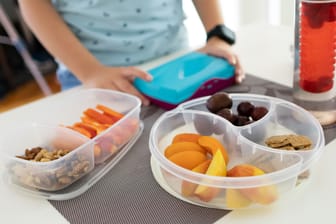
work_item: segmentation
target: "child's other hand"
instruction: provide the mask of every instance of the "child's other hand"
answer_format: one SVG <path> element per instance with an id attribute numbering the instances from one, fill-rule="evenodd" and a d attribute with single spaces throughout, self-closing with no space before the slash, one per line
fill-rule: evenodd
<path id="1" fill-rule="evenodd" d="M 199 51 L 207 54 L 227 59 L 229 63 L 235 66 L 235 78 L 237 83 L 241 83 L 244 78 L 245 78 L 245 74 L 240 63 L 238 56 L 233 53 L 232 48 L 229 44 L 222 40 L 216 37 L 212 37 L 206 44 L 205 46 L 199 49 Z"/>
<path id="2" fill-rule="evenodd" d="M 134 79 L 137 77 L 147 81 L 152 81 L 152 76 L 146 72 L 138 68 L 134 67 L 114 67 L 102 66 L 97 68 L 93 71 L 82 81 L 84 86 L 99 88 L 110 89 L 116 90 L 134 95 L 140 98 L 143 105 L 149 105 L 150 101 L 135 88 L 133 84 Z"/>

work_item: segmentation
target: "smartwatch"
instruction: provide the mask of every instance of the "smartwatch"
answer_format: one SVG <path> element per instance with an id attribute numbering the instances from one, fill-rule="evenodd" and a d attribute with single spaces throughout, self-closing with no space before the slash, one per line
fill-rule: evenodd
<path id="1" fill-rule="evenodd" d="M 236 40 L 236 36 L 234 32 L 235 31 L 233 31 L 223 24 L 219 24 L 221 25 L 217 25 L 207 33 L 207 41 L 212 37 L 216 36 L 217 37 L 225 41 L 231 45 L 233 45 L 234 44 Z"/>

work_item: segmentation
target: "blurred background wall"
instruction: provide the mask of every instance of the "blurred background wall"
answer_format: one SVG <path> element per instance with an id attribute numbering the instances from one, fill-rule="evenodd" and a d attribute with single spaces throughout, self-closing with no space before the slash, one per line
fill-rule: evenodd
<path id="1" fill-rule="evenodd" d="M 266 23 L 272 25 L 276 25 L 293 26 L 294 22 L 294 8 L 295 0 L 220 0 L 221 4 L 222 10 L 226 24 L 234 30 L 240 29 L 254 23 Z M 186 24 L 188 31 L 189 29 L 191 46 L 196 46 L 204 42 L 205 38 L 205 34 L 202 30 L 202 25 L 195 11 L 191 0 L 183 0 L 184 6 L 187 17 Z"/>

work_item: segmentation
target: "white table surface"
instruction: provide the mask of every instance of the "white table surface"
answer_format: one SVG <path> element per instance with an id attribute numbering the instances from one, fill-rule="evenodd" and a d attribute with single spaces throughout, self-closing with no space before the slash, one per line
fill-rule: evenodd
<path id="1" fill-rule="evenodd" d="M 233 211 L 216 222 L 216 224 L 222 223 L 231 224 L 279 224 L 292 224 L 302 223 L 306 224 L 327 223 L 336 223 L 335 207 L 336 195 L 336 174 L 334 171 L 336 155 L 336 139 L 327 145 L 320 159 L 314 166 L 314 172 L 309 181 L 298 187 L 289 195 L 285 199 L 266 209 L 242 210 Z M 266 79 L 292 87 L 293 61 L 292 53 L 290 49 L 294 42 L 294 31 L 289 27 L 272 27 L 265 25 L 258 26 L 252 25 L 238 32 L 238 42 L 236 47 L 236 51 L 241 57 L 245 70 L 249 73 L 257 76 Z"/>
<path id="2" fill-rule="evenodd" d="M 336 199 L 336 178 L 334 157 L 336 160 L 336 140 L 326 146 L 325 151 L 316 165 L 310 181 L 298 187 L 284 200 L 280 201 L 273 206 L 261 209 L 233 211 L 216 222 L 221 223 L 239 224 L 244 223 L 254 224 L 270 223 L 274 224 L 279 223 L 336 223 L 335 211 L 334 206 Z M 294 39 L 292 29 L 288 27 L 272 27 L 258 24 L 247 27 L 238 31 L 238 42 L 235 47 L 236 51 L 240 57 L 246 72 L 256 75 L 262 78 L 274 81 L 291 87 L 292 79 L 293 58 L 291 56 L 290 47 Z M 8 188 L 0 178 L 0 217 L 1 223 L 69 223 L 47 200 L 24 196 Z M 0 133 L 6 131 L 5 126 L 15 121 L 26 121 L 38 119 L 47 121 L 48 118 L 44 118 L 38 113 L 39 109 L 46 106 L 59 97 L 65 94 L 71 94 L 71 90 L 66 92 L 56 94 L 51 96 L 0 114 Z M 172 55 L 153 62 L 143 66 L 144 70 L 176 56 Z M 4 168 L 0 164 L 0 169 Z"/>

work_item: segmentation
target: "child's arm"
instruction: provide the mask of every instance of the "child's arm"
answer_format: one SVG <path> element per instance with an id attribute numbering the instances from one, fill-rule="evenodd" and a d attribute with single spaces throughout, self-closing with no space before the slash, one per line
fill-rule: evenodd
<path id="1" fill-rule="evenodd" d="M 50 0 L 19 0 L 19 5 L 23 16 L 26 22 L 38 39 L 53 56 L 61 61 L 73 72 L 82 83 L 97 87 L 114 89 L 133 94 L 139 96 L 146 105 L 148 102 L 134 87 L 132 83 L 135 77 L 139 77 L 146 80 L 150 80 L 151 78 L 149 74 L 139 69 L 132 67 L 108 67 L 101 64 L 81 43 L 71 31 L 53 6 Z"/>
<path id="2" fill-rule="evenodd" d="M 244 77 L 245 76 L 238 57 L 234 53 L 230 45 L 226 42 L 217 37 L 213 37 L 208 40 L 206 45 L 200 49 L 200 51 L 213 55 L 225 58 L 232 64 L 236 67 L 235 72 L 237 83 L 241 82 Z M 224 20 L 221 13 L 220 4 L 218 0 L 192 0 L 203 24 L 205 31 L 208 32 L 217 25 L 224 24 Z"/>
<path id="3" fill-rule="evenodd" d="M 208 1 L 200 0 L 193 0 L 193 2 L 204 27 L 206 31 L 207 32 L 208 32 L 214 27 L 219 24 L 224 24 L 224 20 L 222 15 L 221 13 L 219 1 L 215 0 L 206 0 Z"/>

